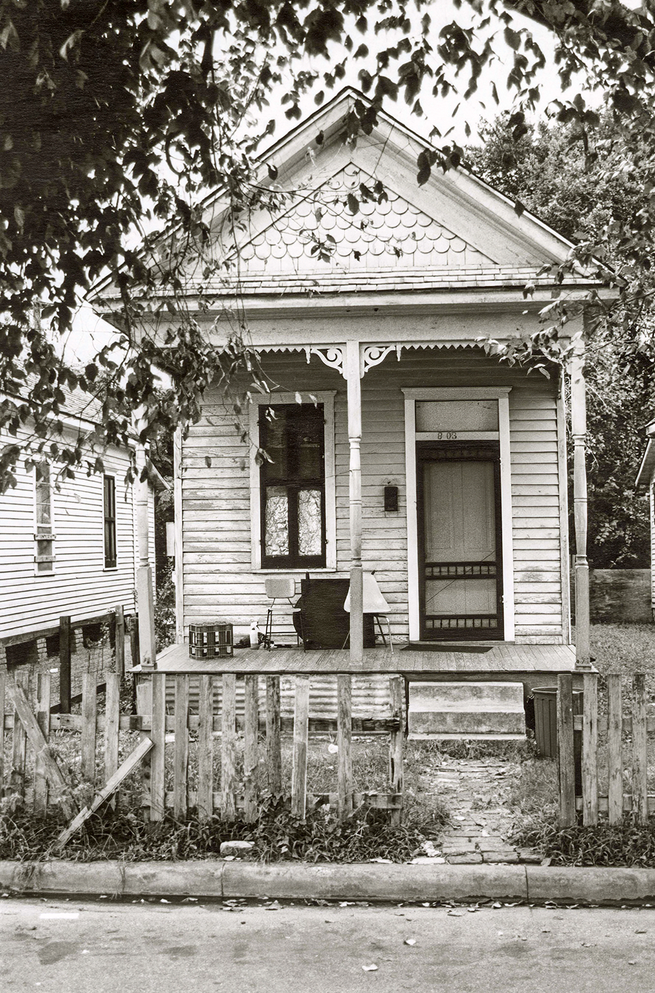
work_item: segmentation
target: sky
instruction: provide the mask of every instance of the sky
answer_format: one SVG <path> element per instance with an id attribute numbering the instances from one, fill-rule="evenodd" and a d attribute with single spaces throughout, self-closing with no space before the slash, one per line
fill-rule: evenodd
<path id="1" fill-rule="evenodd" d="M 432 97 L 427 93 L 420 96 L 425 115 L 423 121 L 412 114 L 402 98 L 388 104 L 388 110 L 395 117 L 427 138 L 435 123 L 446 141 L 456 141 L 460 144 L 475 143 L 475 128 L 480 121 L 493 119 L 499 111 L 511 109 L 516 93 L 507 89 L 506 82 L 509 69 L 510 52 L 502 41 L 497 47 L 496 62 L 483 73 L 479 83 L 478 92 L 465 102 L 455 94 L 446 99 Z M 88 362 L 97 351 L 111 341 L 115 334 L 113 328 L 96 315 L 87 304 L 83 304 L 75 318 L 73 329 L 59 344 L 68 361 Z M 540 107 L 535 117 L 545 114 L 552 101 L 562 96 L 557 73 L 554 67 L 554 45 L 549 31 L 518 15 L 513 16 L 518 25 L 528 27 L 545 54 L 547 63 L 536 82 L 541 91 Z M 471 13 L 465 3 L 458 12 L 451 0 L 435 0 L 426 8 L 421 8 L 418 19 L 427 8 L 432 19 L 432 35 L 434 46 L 441 27 L 456 18 L 462 24 Z M 275 141 L 298 122 L 286 120 L 283 107 L 273 99 L 270 110 L 277 121 Z M 333 92 L 348 84 L 358 87 L 357 74 L 365 63 L 357 61 Z M 383 38 L 365 37 L 353 29 L 355 48 L 363 39 L 374 52 L 380 49 Z M 313 95 L 319 87 L 317 83 L 311 93 L 307 95 L 301 108 L 304 117 L 315 110 Z M 323 72 L 331 66 L 322 58 L 303 67 Z M 491 81 L 496 85 L 500 103 L 496 104 L 491 95 Z M 343 59 L 344 49 L 334 47 L 334 62 Z M 598 104 L 603 94 L 590 95 L 589 103 Z M 464 121 L 469 123 L 473 133 L 467 137 Z M 371 57 L 368 68 L 374 70 L 376 61 Z M 629 0 L 626 6 L 638 6 L 637 0 Z M 393 65 L 388 74 L 393 76 Z M 495 25 L 494 30 L 503 30 Z"/>

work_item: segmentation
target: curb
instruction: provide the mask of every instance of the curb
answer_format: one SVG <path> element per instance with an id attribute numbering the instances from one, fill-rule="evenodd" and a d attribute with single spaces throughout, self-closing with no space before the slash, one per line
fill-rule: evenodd
<path id="1" fill-rule="evenodd" d="M 110 861 L 100 863 L 50 862 L 0 862 L 0 889 L 15 895 L 44 896 L 67 895 L 94 897 L 102 895 L 118 899 L 141 897 L 193 897 L 197 899 L 290 899 L 361 900 L 387 902 L 411 902 L 472 901 L 480 899 L 507 899 L 539 903 L 548 901 L 601 904 L 655 901 L 655 869 L 606 868 L 559 868 L 523 865 L 499 865 L 321 864 L 285 863 L 272 865 L 207 860 L 173 863 L 151 862 L 130 863 Z"/>

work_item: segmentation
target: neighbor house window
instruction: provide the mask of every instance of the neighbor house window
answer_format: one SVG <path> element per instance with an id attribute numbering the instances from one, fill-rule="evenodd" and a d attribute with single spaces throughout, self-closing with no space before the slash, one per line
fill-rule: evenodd
<path id="1" fill-rule="evenodd" d="M 326 563 L 325 480 L 325 421 L 323 404 L 286 404 L 260 407 L 259 430 L 260 446 L 269 457 L 262 462 L 260 474 L 262 568 L 311 568 L 324 567 Z"/>
<path id="2" fill-rule="evenodd" d="M 54 571 L 54 542 L 55 536 L 54 531 L 51 468 L 47 462 L 41 462 L 35 466 L 35 569 L 36 573 L 50 573 Z"/>
<path id="3" fill-rule="evenodd" d="M 117 564 L 116 521 L 116 508 L 115 477 L 104 475 L 104 556 L 105 568 L 115 568 Z"/>

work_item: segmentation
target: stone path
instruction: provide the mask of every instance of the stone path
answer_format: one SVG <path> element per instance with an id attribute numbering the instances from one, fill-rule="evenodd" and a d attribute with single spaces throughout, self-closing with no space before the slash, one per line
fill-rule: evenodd
<path id="1" fill-rule="evenodd" d="M 451 864 L 540 862 L 540 856 L 528 849 L 517 849 L 508 840 L 513 824 L 513 816 L 508 801 L 512 780 L 518 769 L 515 764 L 495 759 L 474 760 L 445 758 L 442 764 L 430 773 L 431 788 L 442 795 L 451 813 L 451 820 L 435 841 L 435 847 L 446 862 Z"/>

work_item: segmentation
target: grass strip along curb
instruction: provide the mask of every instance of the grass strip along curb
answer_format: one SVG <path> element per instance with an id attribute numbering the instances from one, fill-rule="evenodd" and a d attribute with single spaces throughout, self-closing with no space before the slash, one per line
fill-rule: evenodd
<path id="1" fill-rule="evenodd" d="M 511 899 L 538 903 L 548 901 L 603 904 L 655 901 L 655 870 L 623 868 L 565 868 L 515 865 L 469 866 L 388 864 L 284 864 L 268 865 L 207 860 L 184 863 L 132 863 L 109 861 L 100 863 L 44 862 L 0 862 L 0 889 L 11 894 L 48 896 L 63 895 L 106 897 L 120 899 L 143 897 L 216 899 L 245 898 L 356 900 L 388 902 L 411 902 L 489 899 Z"/>

